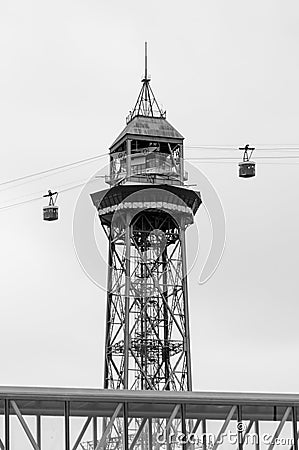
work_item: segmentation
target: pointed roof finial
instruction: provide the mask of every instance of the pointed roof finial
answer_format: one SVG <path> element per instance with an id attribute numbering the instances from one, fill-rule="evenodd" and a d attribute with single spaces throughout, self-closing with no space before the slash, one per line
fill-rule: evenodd
<path id="1" fill-rule="evenodd" d="M 147 81 L 147 43 L 145 40 L 145 78 Z"/>
<path id="2" fill-rule="evenodd" d="M 148 56 L 147 45 L 147 41 L 145 41 L 144 59 L 145 68 L 144 72 L 144 76 L 142 78 L 142 83 L 149 83 L 151 78 L 149 74 L 148 76 Z"/>
<path id="3" fill-rule="evenodd" d="M 127 123 L 129 123 L 134 117 L 139 116 L 147 117 L 166 118 L 166 112 L 162 110 L 159 106 L 152 90 L 150 86 L 150 76 L 148 76 L 147 65 L 147 42 L 145 42 L 145 72 L 144 76 L 142 80 L 142 87 L 135 105 L 133 109 L 129 114 L 127 118 Z"/>

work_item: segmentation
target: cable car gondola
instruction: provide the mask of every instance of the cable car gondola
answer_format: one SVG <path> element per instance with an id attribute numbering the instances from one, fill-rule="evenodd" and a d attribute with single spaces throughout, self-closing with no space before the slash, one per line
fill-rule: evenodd
<path id="1" fill-rule="evenodd" d="M 239 150 L 243 150 L 244 152 L 243 157 L 243 161 L 239 163 L 239 177 L 243 178 L 247 178 L 254 177 L 255 175 L 255 162 L 251 161 L 250 160 L 250 159 L 255 148 L 251 147 L 250 148 L 248 143 L 244 148 L 239 148 Z M 248 154 L 249 150 L 252 153 Z"/>
<path id="2" fill-rule="evenodd" d="M 239 177 L 245 178 L 254 177 L 255 175 L 255 162 L 251 161 L 253 162 L 240 162 L 239 165 Z"/>
<path id="3" fill-rule="evenodd" d="M 50 189 L 47 194 L 42 197 L 49 197 L 49 205 L 44 207 L 43 208 L 43 220 L 47 221 L 51 221 L 58 220 L 58 206 L 55 206 L 56 201 L 58 196 L 57 192 L 52 193 Z M 56 196 L 55 197 L 55 198 L 52 197 Z"/>

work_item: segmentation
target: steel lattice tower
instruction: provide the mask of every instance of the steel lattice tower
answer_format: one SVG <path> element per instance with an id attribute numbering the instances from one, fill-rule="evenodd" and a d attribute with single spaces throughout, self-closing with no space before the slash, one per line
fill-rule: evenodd
<path id="1" fill-rule="evenodd" d="M 110 148 L 110 174 L 105 179 L 110 185 L 110 189 L 92 194 L 92 199 L 109 242 L 107 298 L 104 387 L 114 389 L 171 390 L 183 391 L 192 389 L 189 321 L 185 233 L 201 203 L 199 193 L 184 187 L 187 176 L 184 170 L 183 137 L 166 119 L 166 114 L 159 106 L 152 91 L 145 61 L 145 75 L 142 81 L 142 87 L 135 106 L 127 118 L 127 125 Z"/>

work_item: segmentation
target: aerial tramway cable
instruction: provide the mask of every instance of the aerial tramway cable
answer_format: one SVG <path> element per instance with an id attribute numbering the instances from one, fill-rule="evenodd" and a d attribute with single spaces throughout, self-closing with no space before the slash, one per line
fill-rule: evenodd
<path id="1" fill-rule="evenodd" d="M 38 200 L 41 200 L 42 197 L 39 194 L 39 196 L 34 198 L 11 204 L 2 206 L 0 206 L 0 210 L 10 209 L 10 208 L 22 205 L 29 203 L 34 202 Z M 85 186 L 87 182 L 82 182 L 82 183 L 60 190 L 59 189 L 59 193 L 63 193 L 77 188 Z"/>
<path id="2" fill-rule="evenodd" d="M 254 158 L 260 160 L 258 164 L 273 164 L 277 165 L 286 164 L 299 164 L 299 146 L 275 145 L 261 145 L 256 148 L 254 152 L 280 152 L 284 153 L 289 152 L 298 152 L 298 155 L 291 154 L 283 155 L 271 155 L 257 156 Z M 97 160 L 109 154 L 108 152 L 104 154 L 87 158 L 66 164 L 30 174 L 20 177 L 2 182 L 0 182 L 0 186 L 9 186 L 6 188 L 0 190 L 0 192 L 10 188 L 10 185 L 20 181 L 24 181 L 24 183 L 19 183 L 16 187 L 32 181 L 36 181 L 36 179 L 42 179 L 51 176 L 53 171 L 54 172 L 69 170 Z M 236 161 L 239 158 L 230 156 L 215 156 L 208 156 L 188 157 L 184 159 L 187 161 L 197 161 L 203 163 L 210 163 L 219 164 L 228 163 L 232 161 Z M 195 150 L 204 150 L 209 151 L 214 150 L 218 152 L 219 150 L 228 151 L 235 151 L 237 146 L 212 146 L 198 145 L 196 146 L 185 146 L 184 149 Z M 29 203 L 42 199 L 40 196 L 34 198 L 6 205 L 0 206 L 0 210 L 4 210 Z M 59 191 L 61 193 L 86 185 L 86 181 L 72 186 L 68 187 Z M 239 165 L 241 171 L 241 165 L 248 164 L 250 160 L 243 160 Z M 246 152 L 246 149 L 251 150 L 248 145 L 240 149 Z M 276 163 L 268 160 L 281 160 Z M 283 162 L 286 160 L 292 160 L 292 162 Z M 53 203 L 52 207 L 57 208 Z M 254 162 L 250 162 L 251 166 Z M 52 219 L 44 219 L 48 221 Z"/>
<path id="3" fill-rule="evenodd" d="M 108 154 L 102 154 L 104 155 L 100 155 L 73 162 L 68 164 L 63 165 L 52 168 L 42 171 L 20 177 L 2 182 L 0 182 L 0 186 L 6 185 L 20 181 L 31 178 L 51 172 L 52 172 L 67 168 L 74 166 L 79 166 L 86 163 L 95 161 L 107 155 Z"/>

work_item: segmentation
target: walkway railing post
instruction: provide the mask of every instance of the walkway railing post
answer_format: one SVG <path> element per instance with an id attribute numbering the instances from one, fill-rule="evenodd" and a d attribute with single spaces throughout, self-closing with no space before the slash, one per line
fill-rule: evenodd
<path id="1" fill-rule="evenodd" d="M 70 413 L 70 408 L 69 401 L 65 401 L 64 404 L 64 410 L 65 428 L 65 450 L 70 450 L 70 425 L 69 421 Z"/>
<path id="2" fill-rule="evenodd" d="M 36 435 L 37 443 L 40 449 L 41 450 L 41 417 L 42 416 L 38 415 L 36 417 Z"/>
<path id="3" fill-rule="evenodd" d="M 9 414 L 10 402 L 7 398 L 4 403 L 5 424 L 5 450 L 10 450 L 10 416 Z"/>
<path id="4" fill-rule="evenodd" d="M 292 416 L 293 434 L 294 443 L 293 446 L 293 450 L 298 450 L 298 437 L 297 420 L 297 411 L 296 406 L 293 406 L 292 409 Z"/>

